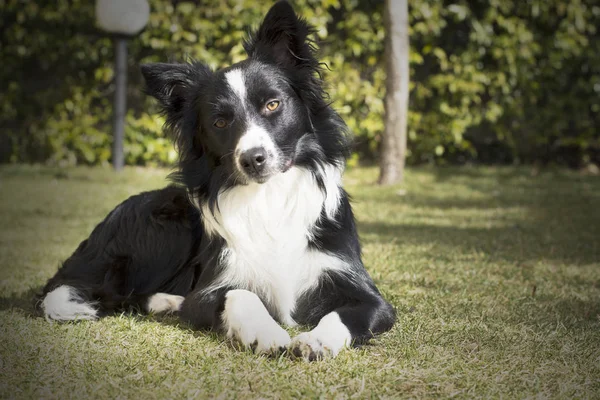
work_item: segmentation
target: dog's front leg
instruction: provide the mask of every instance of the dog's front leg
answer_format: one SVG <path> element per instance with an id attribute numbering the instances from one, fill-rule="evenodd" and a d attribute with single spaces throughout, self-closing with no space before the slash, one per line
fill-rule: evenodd
<path id="1" fill-rule="evenodd" d="M 297 357 L 310 361 L 320 360 L 327 357 L 335 357 L 345 347 L 365 342 L 382 332 L 389 330 L 396 318 L 392 306 L 380 298 L 375 298 L 371 301 L 340 307 L 324 316 L 313 330 L 299 334 L 292 341 L 290 347 L 292 354 Z"/>
<path id="2" fill-rule="evenodd" d="M 237 289 L 228 291 L 226 295 L 222 316 L 223 326 L 228 336 L 240 343 L 245 347 L 254 349 L 256 353 L 277 353 L 285 350 L 291 340 L 289 335 L 271 316 L 258 296 L 250 291 Z"/>
<path id="3" fill-rule="evenodd" d="M 201 296 L 193 293 L 186 298 L 182 306 L 181 313 L 181 318 L 198 329 L 218 329 L 224 331 L 228 337 L 239 343 L 244 347 L 253 349 L 256 353 L 273 354 L 284 350 L 289 344 L 291 340 L 289 335 L 271 316 L 258 296 L 254 293 L 247 290 L 237 289 L 221 289 Z"/>

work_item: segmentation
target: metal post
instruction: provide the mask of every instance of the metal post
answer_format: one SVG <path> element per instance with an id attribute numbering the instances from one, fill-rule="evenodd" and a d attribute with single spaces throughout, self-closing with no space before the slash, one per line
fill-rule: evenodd
<path id="1" fill-rule="evenodd" d="M 124 165 L 124 153 L 123 149 L 126 107 L 127 63 L 127 39 L 122 37 L 116 37 L 114 40 L 115 56 L 115 87 L 114 110 L 114 125 L 113 148 L 113 166 L 116 171 L 122 170 Z"/>

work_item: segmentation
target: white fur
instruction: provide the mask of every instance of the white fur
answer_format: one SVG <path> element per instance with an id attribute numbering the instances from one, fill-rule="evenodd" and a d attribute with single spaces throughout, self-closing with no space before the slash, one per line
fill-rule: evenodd
<path id="1" fill-rule="evenodd" d="M 235 154 L 239 154 L 250 149 L 258 147 L 264 147 L 267 143 L 274 149 L 274 145 L 268 133 L 261 127 L 253 123 L 249 126 L 247 130 L 244 134 L 239 140 L 235 150 Z"/>
<path id="2" fill-rule="evenodd" d="M 316 285 L 321 274 L 327 270 L 342 270 L 347 268 L 346 262 L 337 257 L 307 247 L 315 225 L 328 201 L 332 209 L 339 204 L 340 190 L 338 182 L 326 182 L 325 187 L 328 192 L 323 192 L 318 186 L 311 172 L 302 168 L 293 167 L 285 173 L 275 175 L 264 184 L 252 183 L 242 186 L 237 186 L 220 194 L 218 200 L 218 207 L 213 215 L 206 204 L 202 204 L 203 223 L 209 235 L 221 235 L 227 243 L 219 257 L 226 266 L 224 271 L 207 291 L 226 286 L 248 289 L 258 294 L 264 299 L 281 322 L 291 326 L 296 324 L 292 317 L 297 298 L 304 292 Z M 324 179 L 337 179 L 341 174 L 327 173 Z"/>
<path id="3" fill-rule="evenodd" d="M 260 147 L 264 148 L 271 159 L 270 162 L 271 165 L 278 165 L 279 152 L 276 148 L 274 143 L 271 137 L 265 129 L 254 123 L 250 123 L 249 127 L 242 137 L 239 140 L 235 150 L 234 155 L 240 171 L 244 170 L 239 163 L 239 156 L 246 151 L 255 148 Z"/>
<path id="4" fill-rule="evenodd" d="M 325 212 L 329 219 L 333 219 L 338 209 L 341 199 L 341 185 L 343 169 L 339 165 L 325 164 L 325 166 L 320 168 L 324 180 L 326 196 L 324 203 Z"/>
<path id="5" fill-rule="evenodd" d="M 97 311 L 91 304 L 82 302 L 80 297 L 75 288 L 66 285 L 62 285 L 48 293 L 45 297 L 41 305 L 46 319 L 51 320 L 65 321 L 70 320 L 94 320 L 98 318 Z"/>
<path id="6" fill-rule="evenodd" d="M 245 290 L 231 290 L 227 292 L 222 317 L 223 323 L 228 337 L 236 340 L 246 347 L 256 345 L 255 351 L 258 353 L 268 353 L 277 351 L 288 346 L 291 340 L 289 334 L 281 327 L 277 323 L 269 314 L 267 310 L 256 294 Z"/>
<path id="7" fill-rule="evenodd" d="M 150 297 L 147 306 L 148 311 L 156 313 L 169 312 L 174 312 L 179 311 L 182 304 L 184 300 L 184 296 L 173 295 L 165 293 L 156 293 Z"/>
<path id="8" fill-rule="evenodd" d="M 309 359 L 312 353 L 314 357 L 320 358 L 337 356 L 341 349 L 351 345 L 351 335 L 347 327 L 341 320 L 337 312 L 331 312 L 322 318 L 318 324 L 312 331 L 301 333 L 292 340 L 291 345 L 292 351 L 299 352 L 303 358 Z"/>
<path id="9" fill-rule="evenodd" d="M 245 81 L 243 73 L 241 69 L 234 69 L 225 73 L 225 78 L 227 82 L 230 87 L 239 98 L 244 105 L 246 98 L 246 90 Z"/>

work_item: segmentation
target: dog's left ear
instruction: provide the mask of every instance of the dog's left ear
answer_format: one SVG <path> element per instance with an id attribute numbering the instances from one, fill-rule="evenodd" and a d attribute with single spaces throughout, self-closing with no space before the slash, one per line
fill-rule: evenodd
<path id="1" fill-rule="evenodd" d="M 267 62 L 272 62 L 284 67 L 300 67 L 306 65 L 314 65 L 316 61 L 313 54 L 314 50 L 309 35 L 315 31 L 305 20 L 298 17 L 291 6 L 287 1 L 280 1 L 271 7 L 258 30 L 244 43 L 244 47 L 250 57 L 255 57 Z"/>

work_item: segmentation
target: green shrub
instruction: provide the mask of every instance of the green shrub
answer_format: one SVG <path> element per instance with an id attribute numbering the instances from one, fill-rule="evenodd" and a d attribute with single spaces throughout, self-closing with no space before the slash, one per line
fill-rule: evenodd
<path id="1" fill-rule="evenodd" d="M 411 79 L 408 159 L 410 163 L 477 160 L 485 162 L 558 161 L 568 152 L 575 165 L 589 160 L 600 152 L 598 133 L 600 129 L 600 42 L 596 37 L 600 21 L 600 3 L 596 0 L 576 0 L 566 3 L 557 0 L 439 1 L 410 1 Z M 111 40 L 94 27 L 94 2 L 81 0 L 38 1 L 0 0 L 2 35 L 0 81 L 0 123 L 2 127 L 0 161 L 101 164 L 109 162 L 112 137 L 113 52 Z M 152 0 L 150 23 L 140 35 L 130 41 L 127 129 L 125 137 L 126 163 L 140 165 L 171 164 L 176 156 L 163 131 L 153 102 L 143 95 L 139 64 L 156 61 L 198 59 L 216 69 L 245 58 L 241 43 L 248 27 L 257 25 L 270 4 L 252 0 L 195 2 Z M 333 103 L 355 135 L 355 161 L 376 159 L 383 128 L 385 73 L 383 66 L 383 2 L 372 0 L 297 0 L 294 7 L 316 27 L 323 60 L 329 68 L 323 69 Z"/>

